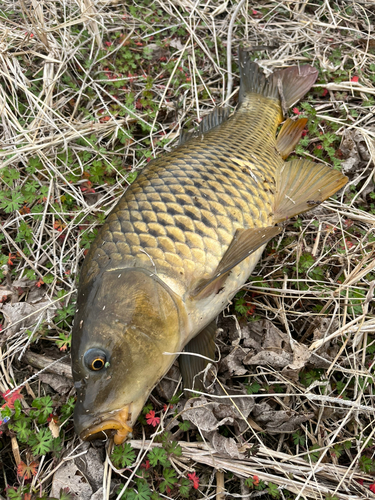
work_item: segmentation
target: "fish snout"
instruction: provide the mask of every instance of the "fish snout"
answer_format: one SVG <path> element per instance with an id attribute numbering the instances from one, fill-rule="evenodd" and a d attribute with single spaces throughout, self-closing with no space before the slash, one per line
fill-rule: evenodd
<path id="1" fill-rule="evenodd" d="M 113 436 L 115 444 L 119 444 L 123 443 L 132 431 L 132 427 L 130 425 L 131 416 L 130 409 L 130 405 L 126 405 L 122 409 L 100 415 L 84 414 L 75 414 L 74 417 L 75 430 L 82 440 L 106 439 Z"/>

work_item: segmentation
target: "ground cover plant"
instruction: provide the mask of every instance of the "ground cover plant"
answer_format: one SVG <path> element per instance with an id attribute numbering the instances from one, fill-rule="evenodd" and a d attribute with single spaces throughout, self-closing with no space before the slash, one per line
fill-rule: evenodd
<path id="1" fill-rule="evenodd" d="M 374 417 L 373 396 L 375 337 L 374 299 L 375 277 L 375 203 L 374 180 L 375 134 L 375 17 L 372 0 L 329 2 L 324 0 L 237 2 L 175 0 L 99 1 L 82 0 L 3 0 L 0 6 L 0 387 L 1 399 L 0 498 L 18 499 L 61 498 L 147 500 L 161 498 L 243 498 L 352 500 L 375 497 Z M 150 160 L 175 146 L 182 128 L 195 129 L 201 118 L 217 105 L 237 106 L 238 76 L 236 56 L 240 42 L 246 45 L 265 71 L 296 64 L 314 64 L 320 76 L 305 100 L 289 110 L 289 116 L 309 118 L 301 141 L 292 155 L 327 163 L 350 177 L 346 188 L 313 211 L 287 222 L 282 235 L 269 243 L 253 275 L 219 319 L 217 340 L 218 366 L 207 370 L 207 390 L 189 399 L 183 394 L 177 365 L 152 393 L 129 442 L 115 448 L 111 442 L 82 443 L 74 433 L 72 418 L 75 400 L 69 363 L 70 334 L 75 308 L 76 283 L 82 261 L 101 224 L 126 188 Z"/>

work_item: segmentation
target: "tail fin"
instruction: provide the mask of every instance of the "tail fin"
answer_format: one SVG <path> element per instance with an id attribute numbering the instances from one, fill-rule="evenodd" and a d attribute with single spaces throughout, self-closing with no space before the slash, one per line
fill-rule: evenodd
<path id="1" fill-rule="evenodd" d="M 241 81 L 239 99 L 240 105 L 243 101 L 246 93 L 257 93 L 272 99 L 280 100 L 283 108 L 289 108 L 304 96 L 316 81 L 319 72 L 311 66 L 305 65 L 299 67 L 295 66 L 281 70 L 277 70 L 268 78 L 262 73 L 257 63 L 250 60 L 250 54 L 241 48 L 239 52 L 239 61 Z"/>

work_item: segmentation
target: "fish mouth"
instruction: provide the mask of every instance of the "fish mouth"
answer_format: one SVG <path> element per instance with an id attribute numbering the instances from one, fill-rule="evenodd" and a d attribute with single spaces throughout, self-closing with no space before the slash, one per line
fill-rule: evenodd
<path id="1" fill-rule="evenodd" d="M 128 424 L 132 414 L 129 411 L 129 405 L 117 411 L 115 414 L 108 416 L 106 415 L 102 417 L 100 422 L 92 425 L 86 429 L 83 430 L 80 434 L 81 439 L 88 440 L 101 439 L 99 438 L 114 436 L 114 443 L 117 445 L 123 443 L 132 431 L 132 427 Z M 117 431 L 115 432 L 109 432 L 107 431 Z"/>

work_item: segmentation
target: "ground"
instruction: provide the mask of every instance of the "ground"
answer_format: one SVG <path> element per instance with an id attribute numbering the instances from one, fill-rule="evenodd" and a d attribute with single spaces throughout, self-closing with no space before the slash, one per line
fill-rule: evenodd
<path id="1" fill-rule="evenodd" d="M 375 242 L 374 158 L 375 154 L 375 47 L 373 2 L 367 0 L 331 2 L 327 0 L 236 2 L 173 0 L 126 2 L 118 0 L 3 1 L 0 7 L 0 103 L 1 115 L 0 172 L 2 188 L 0 195 L 0 325 L 1 459 L 1 498 L 19 499 L 54 498 L 110 499 L 203 498 L 257 498 L 351 500 L 375 497 L 375 477 L 373 409 Z M 207 393 L 188 400 L 182 396 L 177 365 L 153 392 L 130 441 L 112 451 L 112 443 L 84 444 L 75 435 L 71 416 L 75 399 L 69 363 L 70 338 L 77 279 L 84 255 L 110 209 L 150 159 L 174 147 L 183 128 L 195 129 L 202 117 L 219 104 L 235 108 L 238 98 L 238 45 L 245 44 L 267 74 L 276 68 L 309 63 L 319 70 L 318 80 L 305 99 L 290 110 L 289 117 L 307 117 L 309 121 L 293 156 L 319 161 L 342 171 L 350 180 L 343 190 L 315 210 L 287 222 L 281 236 L 270 242 L 250 279 L 218 321 L 218 377 L 209 369 Z"/>

